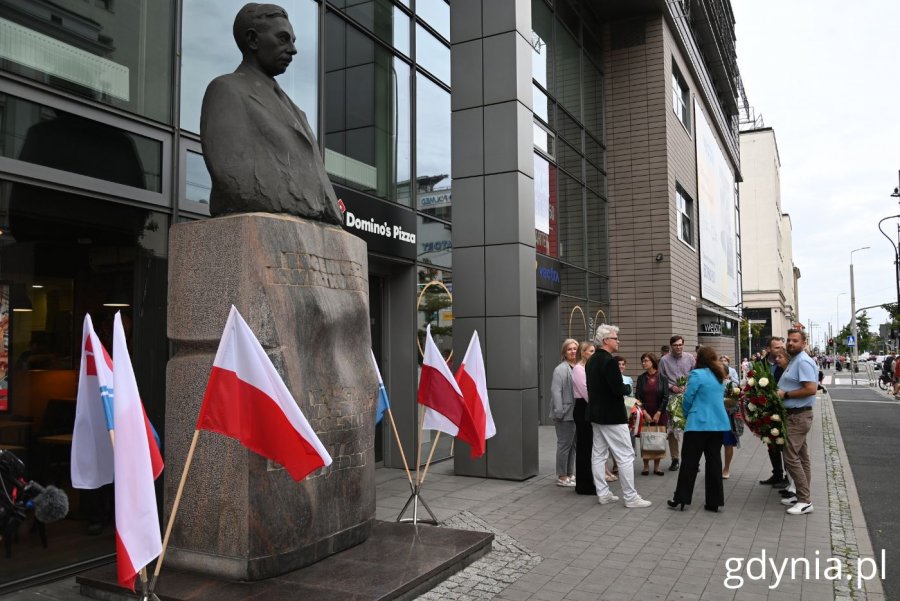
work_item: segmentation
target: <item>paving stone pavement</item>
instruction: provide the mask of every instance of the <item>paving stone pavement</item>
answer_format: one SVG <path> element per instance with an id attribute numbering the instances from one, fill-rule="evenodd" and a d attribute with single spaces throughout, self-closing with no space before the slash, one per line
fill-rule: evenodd
<path id="1" fill-rule="evenodd" d="M 576 495 L 572 489 L 555 486 L 554 464 L 555 434 L 552 427 L 539 428 L 539 475 L 522 483 L 455 476 L 451 461 L 433 465 L 421 493 L 446 526 L 494 532 L 494 551 L 418 598 L 423 600 L 610 601 L 640 600 L 759 601 L 820 601 L 824 599 L 885 601 L 879 579 L 856 584 L 856 560 L 874 556 L 829 398 L 820 397 L 809 441 L 813 472 L 812 491 L 815 513 L 802 516 L 787 516 L 776 491 L 756 483 L 771 474 L 765 447 L 747 432 L 735 454 L 730 479 L 725 481 L 726 506 L 716 515 L 702 510 L 704 476 L 701 468 L 692 505 L 683 512 L 670 511 L 664 503 L 673 493 L 677 474 L 666 471 L 664 477 L 640 476 L 636 460 L 636 486 L 643 497 L 654 502 L 648 509 L 625 509 L 622 503 L 600 506 L 594 497 Z M 395 520 L 409 495 L 409 487 L 403 470 L 381 469 L 376 471 L 378 519 Z M 61 581 L 6 595 L 4 601 L 80 600 L 72 577 Z M 762 575 L 762 557 L 781 567 L 782 561 L 805 558 L 810 563 L 810 578 L 805 578 L 799 561 L 795 578 L 789 566 L 780 578 L 769 564 Z M 844 569 L 840 583 L 826 579 L 829 558 L 834 558 Z"/>
<path id="2" fill-rule="evenodd" d="M 594 498 L 576 495 L 573 490 L 556 487 L 553 466 L 555 435 L 552 428 L 540 428 L 540 475 L 525 482 L 505 482 L 453 476 L 451 462 L 434 466 L 422 491 L 432 508 L 446 524 L 464 528 L 474 518 L 483 522 L 492 532 L 509 536 L 521 551 L 544 559 L 496 594 L 496 599 L 537 600 L 728 600 L 817 601 L 824 599 L 883 601 L 880 580 L 862 582 L 857 588 L 857 558 L 874 558 L 829 398 L 821 396 L 809 440 L 813 471 L 812 494 L 816 512 L 803 516 L 787 516 L 776 491 L 756 483 L 771 474 L 765 447 L 749 433 L 742 438 L 742 447 L 736 451 L 730 479 L 725 481 L 726 507 L 717 515 L 702 511 L 703 479 L 702 465 L 695 490 L 694 504 L 682 513 L 669 510 L 664 504 L 674 490 L 676 475 L 667 471 L 665 477 L 642 477 L 636 460 L 636 486 L 642 496 L 655 502 L 651 508 L 629 510 L 621 504 L 599 506 Z M 409 493 L 403 472 L 378 471 L 378 518 L 394 519 Z M 454 577 L 462 583 L 487 578 L 491 585 L 465 594 L 459 587 L 434 589 L 420 599 L 483 599 L 496 588 L 486 556 Z M 760 575 L 762 560 L 773 561 L 778 571 L 787 559 L 786 570 L 779 577 L 771 562 Z M 836 573 L 825 569 L 840 561 L 841 580 L 828 579 Z M 809 564 L 809 578 L 803 571 Z"/>

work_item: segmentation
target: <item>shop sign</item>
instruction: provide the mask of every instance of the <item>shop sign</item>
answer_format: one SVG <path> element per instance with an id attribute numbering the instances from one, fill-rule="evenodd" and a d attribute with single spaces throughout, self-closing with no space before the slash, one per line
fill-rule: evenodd
<path id="1" fill-rule="evenodd" d="M 706 323 L 700 323 L 700 335 L 711 336 L 722 336 L 722 324 L 717 322 L 708 322 Z"/>
<path id="2" fill-rule="evenodd" d="M 374 199 L 340 186 L 335 186 L 335 191 L 339 199 L 343 217 L 342 222 L 345 229 L 366 241 L 368 250 L 398 257 L 415 260 L 416 256 L 416 223 L 415 214 L 408 209 L 387 202 Z"/>
<path id="3" fill-rule="evenodd" d="M 540 254 L 536 254 L 536 284 L 537 288 L 554 292 L 561 292 L 561 267 L 559 262 L 555 260 Z"/>
<path id="4" fill-rule="evenodd" d="M 432 192 L 421 194 L 419 197 L 419 209 L 424 210 L 433 209 L 441 207 L 451 206 L 452 200 L 452 195 L 450 190 L 445 190 L 438 192 Z"/>

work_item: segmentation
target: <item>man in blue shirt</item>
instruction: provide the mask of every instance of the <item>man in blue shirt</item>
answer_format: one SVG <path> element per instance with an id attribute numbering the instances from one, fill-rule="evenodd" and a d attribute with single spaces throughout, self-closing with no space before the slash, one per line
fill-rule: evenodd
<path id="1" fill-rule="evenodd" d="M 787 437 L 785 441 L 783 454 L 784 464 L 796 487 L 796 496 L 783 499 L 782 503 L 788 506 L 787 513 L 793 515 L 802 515 L 813 511 L 810 495 L 810 486 L 811 472 L 807 440 L 807 436 L 813 421 L 813 407 L 815 403 L 818 379 L 818 368 L 814 361 L 805 351 L 807 337 L 804 331 L 792 328 L 788 333 L 786 348 L 791 359 L 778 383 L 778 396 L 783 399 L 787 412 Z"/>

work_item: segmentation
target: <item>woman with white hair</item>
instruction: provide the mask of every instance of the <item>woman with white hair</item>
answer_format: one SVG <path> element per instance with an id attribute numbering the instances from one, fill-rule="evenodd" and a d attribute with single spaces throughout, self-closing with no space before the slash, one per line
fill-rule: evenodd
<path id="1" fill-rule="evenodd" d="M 551 383 L 551 400 L 550 417 L 553 421 L 556 429 L 557 439 L 556 470 L 558 478 L 556 486 L 567 487 L 576 487 L 576 481 L 574 476 L 575 458 L 576 451 L 575 446 L 576 427 L 573 414 L 575 405 L 575 400 L 573 388 L 573 370 L 577 362 L 579 344 L 576 340 L 569 338 L 564 341 L 561 348 L 562 361 L 554 370 Z"/>

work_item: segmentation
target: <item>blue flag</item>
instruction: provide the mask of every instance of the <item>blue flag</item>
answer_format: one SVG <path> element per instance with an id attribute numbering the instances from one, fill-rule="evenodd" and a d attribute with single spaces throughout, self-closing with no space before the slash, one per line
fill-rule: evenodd
<path id="1" fill-rule="evenodd" d="M 379 368 L 375 359 L 374 352 L 370 351 L 373 365 L 379 383 L 378 400 L 375 415 L 375 423 L 377 424 L 381 422 L 385 411 L 390 409 L 390 405 L 388 397 Z"/>

